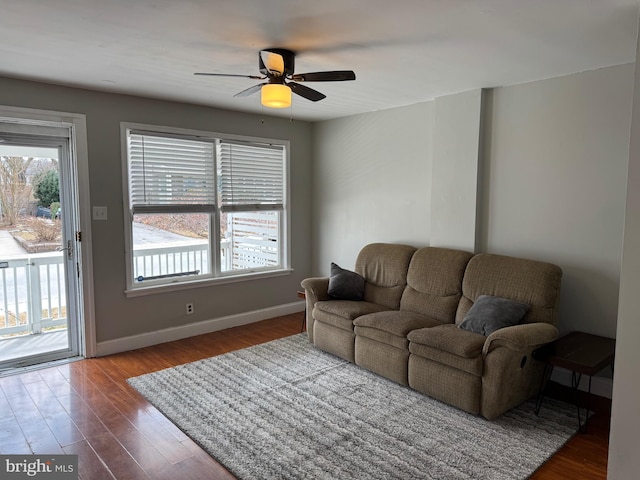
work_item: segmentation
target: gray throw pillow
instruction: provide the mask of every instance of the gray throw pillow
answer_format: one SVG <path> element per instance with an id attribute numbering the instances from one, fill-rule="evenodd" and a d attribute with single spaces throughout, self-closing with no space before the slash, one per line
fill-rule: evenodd
<path id="1" fill-rule="evenodd" d="M 348 300 L 362 300 L 364 294 L 365 278 L 355 272 L 343 269 L 333 262 L 331 265 L 331 275 L 329 281 L 328 293 L 334 298 Z"/>
<path id="2" fill-rule="evenodd" d="M 480 295 L 465 316 L 459 327 L 460 328 L 487 336 L 498 329 L 518 324 L 529 310 L 530 306 L 524 303 L 498 297 L 486 295 Z"/>

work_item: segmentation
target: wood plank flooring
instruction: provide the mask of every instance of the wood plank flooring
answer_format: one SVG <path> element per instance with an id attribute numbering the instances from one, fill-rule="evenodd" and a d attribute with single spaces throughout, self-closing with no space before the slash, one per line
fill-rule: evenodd
<path id="1" fill-rule="evenodd" d="M 232 475 L 187 437 L 126 383 L 127 378 L 243 348 L 300 332 L 302 317 L 300 313 L 133 351 L 0 378 L 0 454 L 77 454 L 79 458 L 79 479 L 86 480 L 168 479 L 211 480 L 234 479 Z M 587 434 L 578 434 L 532 476 L 536 480 L 559 479 L 606 479 L 609 422 L 609 415 L 604 410 L 593 417 Z"/>

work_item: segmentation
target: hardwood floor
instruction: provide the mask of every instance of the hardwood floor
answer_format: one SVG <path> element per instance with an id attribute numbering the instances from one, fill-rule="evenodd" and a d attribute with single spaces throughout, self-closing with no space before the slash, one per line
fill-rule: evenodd
<path id="1" fill-rule="evenodd" d="M 133 351 L 0 378 L 0 454 L 77 454 L 79 458 L 79 478 L 84 480 L 131 479 L 172 480 L 176 479 L 203 480 L 234 479 L 232 475 L 216 462 L 128 385 L 127 378 L 243 348 L 300 332 L 302 317 L 300 313 Z M 578 434 L 531 477 L 536 480 L 557 479 L 606 479 L 609 416 L 604 409 L 593 417 L 587 434 Z"/>

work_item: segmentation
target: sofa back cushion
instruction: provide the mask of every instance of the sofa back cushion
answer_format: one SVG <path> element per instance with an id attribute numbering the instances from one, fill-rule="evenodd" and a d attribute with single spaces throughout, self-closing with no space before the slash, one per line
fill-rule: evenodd
<path id="1" fill-rule="evenodd" d="M 454 323 L 457 307 L 462 294 L 462 281 L 466 267 L 473 254 L 464 251 L 434 247 L 425 247 L 417 250 L 412 257 L 407 274 L 407 284 L 402 295 L 400 309 L 426 315 L 444 323 Z"/>
<path id="2" fill-rule="evenodd" d="M 385 306 L 396 311 L 399 307 L 401 296 L 406 284 L 407 272 L 410 260 L 416 248 L 408 245 L 377 243 L 366 245 L 360 252 L 356 261 L 355 270 L 366 279 L 363 300 Z"/>
<path id="3" fill-rule="evenodd" d="M 491 254 L 478 254 L 469 261 L 464 276 L 462 286 L 462 294 L 456 315 L 456 324 L 460 324 L 473 304 L 480 295 L 489 295 L 513 300 L 527 304 L 531 307 L 520 323 L 532 323 L 537 322 L 554 323 L 557 311 L 562 274 L 562 270 L 556 265 L 549 263 L 507 256 Z"/>

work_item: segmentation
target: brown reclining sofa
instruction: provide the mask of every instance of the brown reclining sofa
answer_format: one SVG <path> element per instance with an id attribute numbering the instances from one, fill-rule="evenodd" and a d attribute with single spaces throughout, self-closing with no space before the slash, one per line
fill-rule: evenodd
<path id="1" fill-rule="evenodd" d="M 306 320 L 309 340 L 319 348 L 392 380 L 471 413 L 493 419 L 534 395 L 540 387 L 544 368 L 532 355 L 533 350 L 558 338 L 558 331 L 553 324 L 556 316 L 562 272 L 558 266 L 543 262 L 493 254 L 473 254 L 458 250 L 433 247 L 416 248 L 406 245 L 376 243 L 364 246 L 357 258 L 354 272 L 345 271 L 334 265 L 337 274 L 330 277 L 305 279 L 302 283 L 306 296 Z"/>

